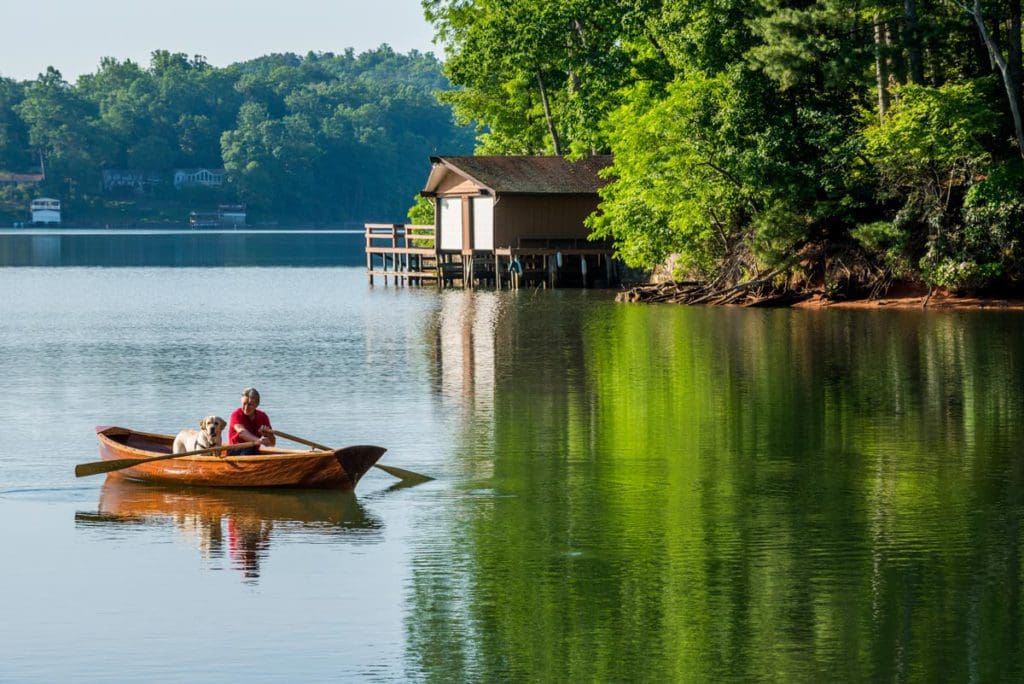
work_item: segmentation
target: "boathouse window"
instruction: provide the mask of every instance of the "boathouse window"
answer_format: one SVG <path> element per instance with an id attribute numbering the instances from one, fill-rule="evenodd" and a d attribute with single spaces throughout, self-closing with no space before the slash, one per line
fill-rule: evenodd
<path id="1" fill-rule="evenodd" d="M 493 197 L 473 197 L 472 202 L 473 236 L 473 248 L 479 250 L 493 250 L 494 246 Z"/>
<path id="2" fill-rule="evenodd" d="M 462 249 L 462 201 L 460 197 L 442 197 L 440 200 L 441 228 L 440 249 L 444 251 L 456 251 Z"/>

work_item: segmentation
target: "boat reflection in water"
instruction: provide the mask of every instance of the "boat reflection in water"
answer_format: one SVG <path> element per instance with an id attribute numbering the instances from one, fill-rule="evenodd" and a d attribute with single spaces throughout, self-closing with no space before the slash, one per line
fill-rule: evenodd
<path id="1" fill-rule="evenodd" d="M 116 528 L 163 526 L 169 523 L 183 536 L 195 540 L 201 555 L 206 560 L 229 559 L 231 566 L 241 571 L 246 581 L 255 582 L 260 576 L 260 562 L 268 556 L 272 543 L 314 535 L 337 537 L 339 541 L 370 543 L 382 540 L 382 521 L 366 512 L 352 491 L 178 487 L 152 484 L 108 477 L 102 487 L 97 512 L 76 512 L 76 526 Z"/>

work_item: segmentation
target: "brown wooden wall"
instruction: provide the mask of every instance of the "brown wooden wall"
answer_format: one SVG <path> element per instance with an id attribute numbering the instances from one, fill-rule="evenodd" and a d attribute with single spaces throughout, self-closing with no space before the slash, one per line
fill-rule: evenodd
<path id="1" fill-rule="evenodd" d="M 596 195 L 586 196 L 536 196 L 500 195 L 494 207 L 494 247 L 518 247 L 520 239 L 585 239 L 590 231 L 583 223 L 584 219 L 596 210 L 599 199 Z"/>
<path id="2" fill-rule="evenodd" d="M 480 194 L 480 188 L 473 182 L 456 174 L 450 173 L 444 177 L 437 189 L 437 195 L 473 195 Z"/>

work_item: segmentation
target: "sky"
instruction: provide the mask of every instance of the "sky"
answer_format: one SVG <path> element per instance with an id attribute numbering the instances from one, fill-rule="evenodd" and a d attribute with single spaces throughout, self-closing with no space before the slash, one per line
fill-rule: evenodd
<path id="1" fill-rule="evenodd" d="M 402 54 L 413 49 L 440 55 L 441 51 L 432 44 L 432 27 L 425 21 L 419 0 L 159 0 L 0 0 L 0 76 L 21 80 L 34 79 L 50 65 L 58 69 L 67 81 L 73 82 L 82 74 L 95 72 L 103 56 L 130 59 L 147 67 L 151 52 L 158 49 L 204 56 L 209 63 L 218 67 L 272 53 L 291 52 L 302 55 L 310 51 L 340 53 L 351 46 L 358 53 L 386 44 Z"/>

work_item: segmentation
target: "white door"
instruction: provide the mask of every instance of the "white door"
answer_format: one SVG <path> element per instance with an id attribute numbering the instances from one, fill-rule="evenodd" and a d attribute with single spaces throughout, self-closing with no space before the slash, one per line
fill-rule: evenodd
<path id="1" fill-rule="evenodd" d="M 473 237 L 473 248 L 479 250 L 494 250 L 493 197 L 476 197 L 472 199 Z"/>
<path id="2" fill-rule="evenodd" d="M 462 202 L 460 197 L 451 198 L 443 197 L 440 200 L 441 226 L 440 247 L 441 251 L 462 251 Z"/>

